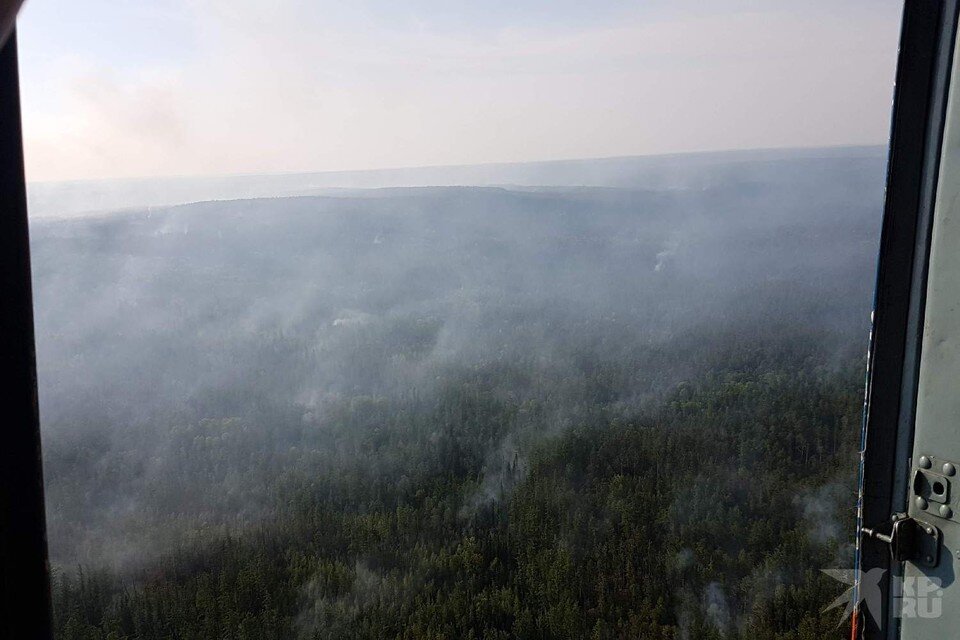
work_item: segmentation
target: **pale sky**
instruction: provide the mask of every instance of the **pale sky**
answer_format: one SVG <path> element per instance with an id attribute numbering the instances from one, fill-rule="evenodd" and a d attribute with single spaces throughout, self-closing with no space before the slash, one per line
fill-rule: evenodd
<path id="1" fill-rule="evenodd" d="M 28 0 L 19 22 L 27 177 L 32 181 L 125 177 L 341 170 L 635 155 L 711 150 L 886 143 L 888 132 L 901 3 L 893 0 L 650 0 L 350 0 Z"/>

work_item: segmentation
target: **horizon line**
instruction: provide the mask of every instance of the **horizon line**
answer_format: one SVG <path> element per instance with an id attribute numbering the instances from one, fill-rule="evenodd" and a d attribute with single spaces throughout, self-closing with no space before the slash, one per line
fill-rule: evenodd
<path id="1" fill-rule="evenodd" d="M 605 156 L 570 157 L 557 159 L 498 161 L 426 165 L 412 165 L 359 169 L 297 170 L 188 175 L 184 174 L 171 174 L 167 175 L 39 180 L 26 180 L 27 185 L 48 185 L 132 182 L 158 180 L 204 180 L 315 175 L 366 174 L 393 172 L 514 166 L 521 165 L 543 165 L 582 162 L 596 162 L 641 159 L 664 159 L 697 156 L 706 156 L 786 152 L 804 152 L 881 149 L 889 145 L 885 142 L 877 143 L 745 148 L 737 149 L 725 149 Z"/>

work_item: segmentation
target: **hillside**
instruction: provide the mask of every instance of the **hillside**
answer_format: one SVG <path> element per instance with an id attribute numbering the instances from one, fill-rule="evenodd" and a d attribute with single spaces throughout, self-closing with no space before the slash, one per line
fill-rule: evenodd
<path id="1" fill-rule="evenodd" d="M 838 614 L 820 612 L 842 589 L 818 569 L 849 564 L 859 406 L 882 190 L 882 162 L 872 154 L 832 152 L 712 163 L 709 182 L 658 189 L 638 181 L 610 186 L 466 186 L 353 189 L 324 194 L 202 202 L 32 223 L 40 388 L 51 554 L 58 571 L 55 599 L 60 638 L 670 638 L 679 637 L 824 638 L 835 632 Z"/>

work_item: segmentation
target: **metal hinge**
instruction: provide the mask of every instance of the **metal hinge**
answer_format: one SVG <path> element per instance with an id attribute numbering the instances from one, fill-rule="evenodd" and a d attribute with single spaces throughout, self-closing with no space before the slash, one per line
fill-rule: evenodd
<path id="1" fill-rule="evenodd" d="M 936 526 L 913 518 L 904 513 L 898 513 L 893 516 L 890 523 L 874 528 L 863 528 L 862 533 L 865 538 L 874 539 L 889 545 L 890 551 L 894 561 L 899 562 L 909 561 L 925 567 L 934 567 L 938 564 L 941 538 L 941 532 Z"/>

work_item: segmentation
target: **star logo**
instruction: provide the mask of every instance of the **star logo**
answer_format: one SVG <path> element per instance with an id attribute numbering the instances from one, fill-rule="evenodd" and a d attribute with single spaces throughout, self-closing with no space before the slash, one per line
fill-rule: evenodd
<path id="1" fill-rule="evenodd" d="M 866 572 L 850 569 L 823 569 L 821 572 L 850 587 L 830 603 L 823 611 L 829 611 L 840 607 L 844 607 L 838 626 L 843 624 L 861 604 L 865 604 L 866 609 L 878 627 L 882 627 L 882 621 L 883 596 L 880 583 L 885 573 L 884 569 L 874 568 Z"/>

